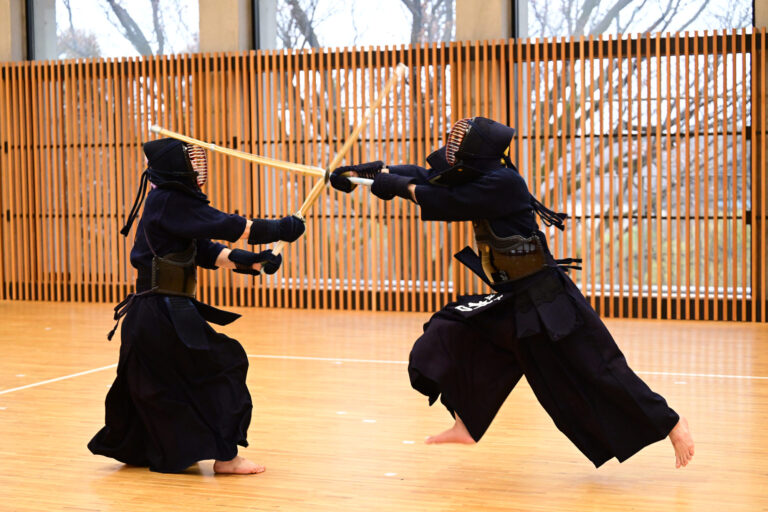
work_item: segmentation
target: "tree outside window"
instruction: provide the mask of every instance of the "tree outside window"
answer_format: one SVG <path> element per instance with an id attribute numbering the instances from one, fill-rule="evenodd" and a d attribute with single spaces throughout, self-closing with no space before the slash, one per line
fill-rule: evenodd
<path id="1" fill-rule="evenodd" d="M 117 0 L 55 0 L 55 11 L 57 40 L 56 49 L 58 58 L 114 57 L 179 53 L 192 53 L 198 51 L 199 23 L 199 9 L 197 0 L 141 0 L 137 1 Z"/>
<path id="2" fill-rule="evenodd" d="M 426 42 L 452 41 L 455 33 L 455 0 L 383 0 L 376 2 L 362 2 L 351 0 L 276 0 L 276 48 L 287 48 L 365 46 L 411 44 Z M 268 19 L 261 23 L 269 23 Z"/>

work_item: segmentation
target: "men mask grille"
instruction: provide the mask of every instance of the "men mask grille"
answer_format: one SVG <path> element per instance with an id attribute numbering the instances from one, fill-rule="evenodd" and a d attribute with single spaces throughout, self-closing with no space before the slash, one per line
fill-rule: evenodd
<path id="1" fill-rule="evenodd" d="M 454 124 L 448 135 L 448 138 L 446 144 L 446 159 L 449 165 L 455 165 L 456 161 L 456 154 L 460 148 L 462 141 L 471 128 L 470 122 L 472 118 L 466 118 L 460 120 Z"/>
<path id="2" fill-rule="evenodd" d="M 207 168 L 208 166 L 206 150 L 200 146 L 191 144 L 187 146 L 187 152 L 191 166 L 193 171 L 197 172 L 197 176 L 196 179 L 198 186 L 202 187 L 207 182 Z"/>

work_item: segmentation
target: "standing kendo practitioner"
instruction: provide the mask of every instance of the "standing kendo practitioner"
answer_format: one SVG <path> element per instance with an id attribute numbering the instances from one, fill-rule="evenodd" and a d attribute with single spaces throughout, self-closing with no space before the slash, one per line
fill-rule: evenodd
<path id="1" fill-rule="evenodd" d="M 597 467 L 613 457 L 622 462 L 647 445 L 669 436 L 674 448 L 677 468 L 688 464 L 695 450 L 686 420 L 680 417 L 631 370 L 604 324 L 559 264 L 567 265 L 579 260 L 553 260 L 544 234 L 537 228 L 536 215 L 546 224 L 562 229 L 566 215 L 554 213 L 536 200 L 506 154 L 515 130 L 483 117 L 459 120 L 449 133 L 446 144 L 427 158 L 430 170 L 414 165 L 395 165 L 386 169 L 381 161 L 337 168 L 330 179 L 335 188 L 349 193 L 353 187 L 347 175 L 373 179 L 372 193 L 385 201 L 398 196 L 418 203 L 423 221 L 472 221 L 480 256 L 468 247 L 455 256 L 498 293 L 487 296 L 463 296 L 433 315 L 410 353 L 409 373 L 412 386 L 434 403 L 438 397 L 455 419 L 454 427 L 427 439 L 426 443 L 474 443 L 480 440 L 502 404 L 523 374 L 554 423 Z"/>
<path id="2" fill-rule="evenodd" d="M 211 238 L 234 242 L 245 237 L 253 245 L 279 241 L 293 242 L 305 231 L 304 222 L 293 215 L 276 220 L 248 219 L 212 208 L 200 188 L 207 179 L 207 160 L 204 148 L 171 139 L 160 139 L 143 144 L 149 166 L 143 175 L 135 203 L 121 233 L 127 235 L 140 207 L 149 181 L 151 185 L 130 256 L 131 263 L 138 271 L 136 290 L 115 308 L 115 320 L 126 316 L 121 332 L 121 346 L 116 378 L 106 398 L 105 425 L 87 445 L 92 452 L 160 472 L 179 472 L 201 460 L 216 459 L 213 468 L 216 473 L 250 474 L 263 472 L 265 468 L 238 455 L 238 445 L 245 447 L 252 406 L 246 383 L 248 361 L 245 351 L 237 341 L 213 330 L 207 322 L 225 326 L 241 315 L 220 310 L 195 300 L 197 266 L 212 269 L 222 266 L 243 274 L 275 273 L 283 260 L 268 250 L 256 253 L 238 249 L 231 250 Z"/>

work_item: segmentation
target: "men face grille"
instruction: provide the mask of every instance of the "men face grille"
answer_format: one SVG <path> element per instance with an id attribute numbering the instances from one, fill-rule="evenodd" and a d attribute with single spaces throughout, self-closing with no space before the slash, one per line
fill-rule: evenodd
<path id="1" fill-rule="evenodd" d="M 206 150 L 200 146 L 190 144 L 187 147 L 187 152 L 193 171 L 197 172 L 197 176 L 196 179 L 198 186 L 202 187 L 207 182 L 207 171 L 208 163 Z"/>
<path id="2" fill-rule="evenodd" d="M 456 162 L 456 154 L 460 148 L 462 141 L 471 128 L 470 122 L 472 118 L 466 118 L 457 121 L 449 132 L 446 144 L 446 159 L 449 165 L 453 166 Z"/>

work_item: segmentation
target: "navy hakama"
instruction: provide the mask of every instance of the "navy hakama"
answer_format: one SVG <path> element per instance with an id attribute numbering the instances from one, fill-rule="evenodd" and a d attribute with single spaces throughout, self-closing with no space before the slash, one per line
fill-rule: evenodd
<path id="1" fill-rule="evenodd" d="M 536 224 L 535 215 L 558 225 L 560 219 L 531 196 L 523 179 L 512 166 L 490 169 L 471 182 L 451 187 L 436 186 L 429 182 L 429 170 L 413 165 L 390 166 L 390 172 L 406 177 L 416 184 L 415 193 L 423 221 L 487 221 L 500 236 L 537 234 L 544 245 L 549 264 L 538 272 L 500 287 L 493 285 L 496 294 L 464 296 L 432 315 L 410 353 L 409 372 L 412 387 L 429 397 L 430 406 L 439 398 L 452 415 L 457 413 L 476 442 L 482 437 L 510 392 L 524 374 L 538 400 L 562 432 L 598 467 L 613 456 L 622 462 L 645 446 L 666 437 L 679 420 L 678 415 L 631 370 L 625 358 L 599 317 L 567 275 L 547 251 L 545 237 Z M 456 256 L 490 285 L 477 255 L 467 248 Z"/>
<path id="2" fill-rule="evenodd" d="M 171 182 L 149 192 L 131 253 L 131 262 L 138 270 L 137 291 L 119 306 L 125 315 L 121 331 L 121 346 L 116 378 L 106 398 L 105 425 L 87 445 L 91 451 L 132 465 L 145 466 L 159 472 L 179 472 L 202 459 L 230 460 L 238 454 L 238 446 L 247 446 L 247 432 L 251 417 L 252 403 L 246 384 L 248 358 L 242 346 L 235 340 L 215 331 L 208 322 L 224 325 L 233 321 L 241 315 L 219 310 L 189 297 L 168 295 L 150 292 L 149 276 L 154 253 L 162 255 L 183 250 L 194 242 L 197 265 L 213 269 L 218 255 L 225 246 L 209 239 L 237 241 L 244 231 L 247 219 L 211 208 L 203 193 Z"/>

